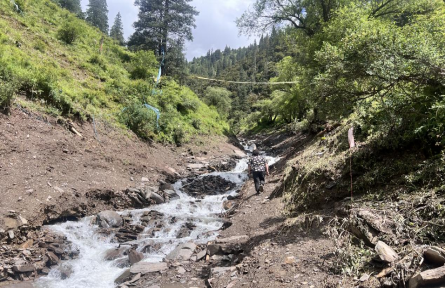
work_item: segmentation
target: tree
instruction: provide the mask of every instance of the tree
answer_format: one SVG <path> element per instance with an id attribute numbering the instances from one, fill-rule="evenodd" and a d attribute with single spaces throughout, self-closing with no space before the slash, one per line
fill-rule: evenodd
<path id="1" fill-rule="evenodd" d="M 224 88 L 216 87 L 207 87 L 206 92 L 205 90 L 204 100 L 207 105 L 215 107 L 221 116 L 225 118 L 227 117 L 231 109 L 231 92 Z"/>
<path id="2" fill-rule="evenodd" d="M 106 0 L 89 0 L 89 4 L 88 7 L 89 7 L 86 12 L 86 20 L 92 25 L 100 29 L 103 33 L 108 34 L 108 9 Z"/>
<path id="3" fill-rule="evenodd" d="M 332 15 L 335 7 L 337 7 L 342 0 L 322 0 L 318 1 L 310 0 L 256 0 L 251 9 L 244 12 L 241 17 L 236 20 L 237 26 L 241 32 L 249 35 L 260 33 L 282 23 L 288 24 L 297 29 L 301 29 L 308 35 L 313 35 L 320 27 L 321 23 L 328 22 Z"/>
<path id="4" fill-rule="evenodd" d="M 125 43 L 125 41 L 123 33 L 123 25 L 121 16 L 119 12 L 118 13 L 115 18 L 114 23 L 110 30 L 110 37 L 118 41 L 120 45 L 124 45 Z"/>
<path id="5" fill-rule="evenodd" d="M 131 37 L 128 44 L 131 49 L 138 50 L 151 50 L 161 55 L 163 51 L 166 52 L 172 47 L 168 46 L 176 46 L 176 50 L 179 50 L 178 43 L 184 43 L 185 40 L 193 41 L 192 31 L 192 27 L 195 28 L 195 17 L 199 14 L 189 3 L 193 0 L 136 0 L 135 5 L 139 6 L 138 21 L 134 22 L 135 32 Z M 164 75 L 168 69 L 163 69 Z"/>
<path id="6" fill-rule="evenodd" d="M 80 0 L 59 0 L 58 2 L 61 7 L 66 9 L 75 14 L 82 17 L 82 11 L 81 7 Z"/>

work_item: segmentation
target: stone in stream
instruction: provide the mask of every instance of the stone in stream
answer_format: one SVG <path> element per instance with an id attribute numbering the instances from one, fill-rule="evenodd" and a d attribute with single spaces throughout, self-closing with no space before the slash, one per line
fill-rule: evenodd
<path id="1" fill-rule="evenodd" d="M 132 275 L 130 271 L 130 269 L 126 269 L 122 274 L 115 279 L 114 283 L 118 285 L 125 282 L 126 280 L 127 279 Z"/>
<path id="2" fill-rule="evenodd" d="M 51 265 L 55 265 L 59 263 L 60 261 L 60 260 L 53 252 L 49 251 L 49 253 L 48 251 L 46 255 L 48 258 L 48 263 Z"/>
<path id="3" fill-rule="evenodd" d="M 97 214 L 96 217 L 96 222 L 100 227 L 105 228 L 111 228 L 118 227 L 122 226 L 123 222 L 121 216 L 117 213 L 113 211 L 109 210 L 105 211 L 103 211 Z"/>
<path id="4" fill-rule="evenodd" d="M 167 189 L 169 190 L 166 190 L 162 191 L 166 194 L 169 199 L 169 200 L 173 200 L 178 199 L 180 198 L 178 194 L 173 190 Z"/>
<path id="5" fill-rule="evenodd" d="M 148 192 L 145 197 L 146 197 L 147 200 L 154 200 L 156 204 L 160 204 L 165 202 L 163 197 L 158 194 L 154 192 Z"/>
<path id="6" fill-rule="evenodd" d="M 110 261 L 118 258 L 123 257 L 129 248 L 130 247 L 122 246 L 120 248 L 116 248 L 108 249 L 105 253 L 104 260 Z"/>
<path id="7" fill-rule="evenodd" d="M 132 265 L 140 261 L 144 258 L 143 254 L 133 249 L 129 252 L 128 257 L 130 264 L 131 265 Z"/>

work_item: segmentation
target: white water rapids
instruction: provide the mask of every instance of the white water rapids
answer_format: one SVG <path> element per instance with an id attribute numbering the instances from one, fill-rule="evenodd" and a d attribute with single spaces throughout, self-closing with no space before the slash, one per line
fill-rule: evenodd
<path id="1" fill-rule="evenodd" d="M 179 244 L 190 241 L 197 243 L 205 243 L 216 238 L 223 222 L 218 216 L 223 210 L 222 203 L 230 195 L 235 195 L 248 177 L 246 173 L 247 165 L 247 158 L 239 160 L 232 172 L 215 172 L 199 176 L 214 175 L 219 176 L 236 184 L 235 188 L 224 194 L 207 196 L 202 199 L 197 199 L 182 192 L 182 179 L 173 185 L 179 198 L 163 204 L 150 206 L 144 209 L 121 211 L 120 214 L 131 214 L 135 223 L 140 223 L 139 219 L 144 212 L 154 210 L 163 213 L 166 222 L 173 216 L 177 221 L 172 224 L 167 224 L 153 236 L 144 239 L 143 231 L 137 240 L 130 242 L 138 245 L 139 249 L 149 242 L 160 244 L 161 248 L 154 253 L 145 253 L 142 261 L 153 262 L 159 262 Z M 62 280 L 58 267 L 53 268 L 48 275 L 39 279 L 33 286 L 40 288 L 83 288 L 87 287 L 106 288 L 115 287 L 114 281 L 126 268 L 117 267 L 118 259 L 111 261 L 103 260 L 107 249 L 116 248 L 118 244 L 111 242 L 112 236 L 106 238 L 97 232 L 98 226 L 91 224 L 91 217 L 86 217 L 79 221 L 62 223 L 45 227 L 65 235 L 80 252 L 78 259 L 63 261 L 63 265 L 69 265 L 73 271 L 69 278 Z M 195 226 L 190 236 L 178 239 L 176 237 L 181 226 L 192 219 Z M 266 157 L 270 165 L 278 161 L 278 158 Z M 146 230 L 152 228 L 147 226 Z"/>

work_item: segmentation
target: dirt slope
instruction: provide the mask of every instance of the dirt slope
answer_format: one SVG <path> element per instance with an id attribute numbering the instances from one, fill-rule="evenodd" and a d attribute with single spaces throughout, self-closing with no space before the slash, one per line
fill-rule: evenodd
<path id="1" fill-rule="evenodd" d="M 226 137 L 216 137 L 193 139 L 190 144 L 182 147 L 176 147 L 154 143 L 149 144 L 141 141 L 133 135 L 124 135 L 123 131 L 109 126 L 106 122 L 95 120 L 96 134 L 92 123 L 74 123 L 75 128 L 83 137 L 78 136 L 59 124 L 56 118 L 17 108 L 8 116 L 0 113 L 0 229 L 5 229 L 2 218 L 12 210 L 34 223 L 40 224 L 45 220 L 44 209 L 49 205 L 57 209 L 62 205 L 67 210 L 83 201 L 92 202 L 94 195 L 116 193 L 131 187 L 139 187 L 143 185 L 159 185 L 158 180 L 173 179 L 188 174 L 187 166 L 188 162 L 199 162 L 195 157 L 201 156 L 200 161 L 207 161 L 233 154 L 235 147 L 229 143 Z M 83 211 L 89 215 L 95 211 Z M 105 207 L 96 207 L 98 211 Z"/>

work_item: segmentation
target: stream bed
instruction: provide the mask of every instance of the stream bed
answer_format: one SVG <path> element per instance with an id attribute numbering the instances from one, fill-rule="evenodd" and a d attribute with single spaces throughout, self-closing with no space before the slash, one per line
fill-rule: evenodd
<path id="1" fill-rule="evenodd" d="M 212 191 L 204 191 L 204 197 L 193 197 L 185 193 L 182 188 L 187 179 L 178 180 L 173 186 L 179 198 L 166 203 L 155 205 L 142 209 L 129 210 L 117 212 L 122 215 L 130 216 L 135 224 L 141 224 L 141 217 L 145 215 L 150 211 L 155 211 L 164 218 L 160 221 L 166 223 L 154 233 L 144 233 L 154 228 L 149 225 L 145 226 L 144 231 L 138 235 L 138 239 L 125 243 L 133 246 L 138 251 L 144 253 L 144 262 L 162 262 L 164 257 L 182 243 L 191 242 L 198 244 L 204 244 L 216 238 L 224 220 L 218 216 L 224 211 L 222 204 L 230 195 L 235 196 L 248 178 L 247 172 L 247 158 L 239 159 L 235 168 L 228 172 L 215 172 L 204 174 L 197 177 L 217 176 L 235 184 L 234 188 L 227 191 L 223 194 L 210 195 Z M 65 261 L 52 269 L 48 275 L 37 280 L 33 286 L 40 288 L 83 288 L 87 287 L 108 288 L 115 287 L 114 281 L 126 268 L 119 265 L 124 260 L 119 258 L 111 261 L 104 260 L 107 251 L 117 247 L 118 243 L 113 242 L 113 235 L 106 236 L 99 232 L 100 228 L 92 222 L 93 215 L 77 221 L 72 221 L 44 227 L 51 230 L 64 235 L 79 252 L 79 258 Z M 178 238 L 178 233 L 184 225 L 193 226 L 188 236 Z M 61 271 L 64 267 L 69 267 L 70 271 L 69 277 L 62 280 Z M 266 156 L 270 166 L 279 159 Z M 256 146 L 243 144 L 248 153 Z M 143 249 L 149 245 L 158 248 L 148 251 Z"/>

